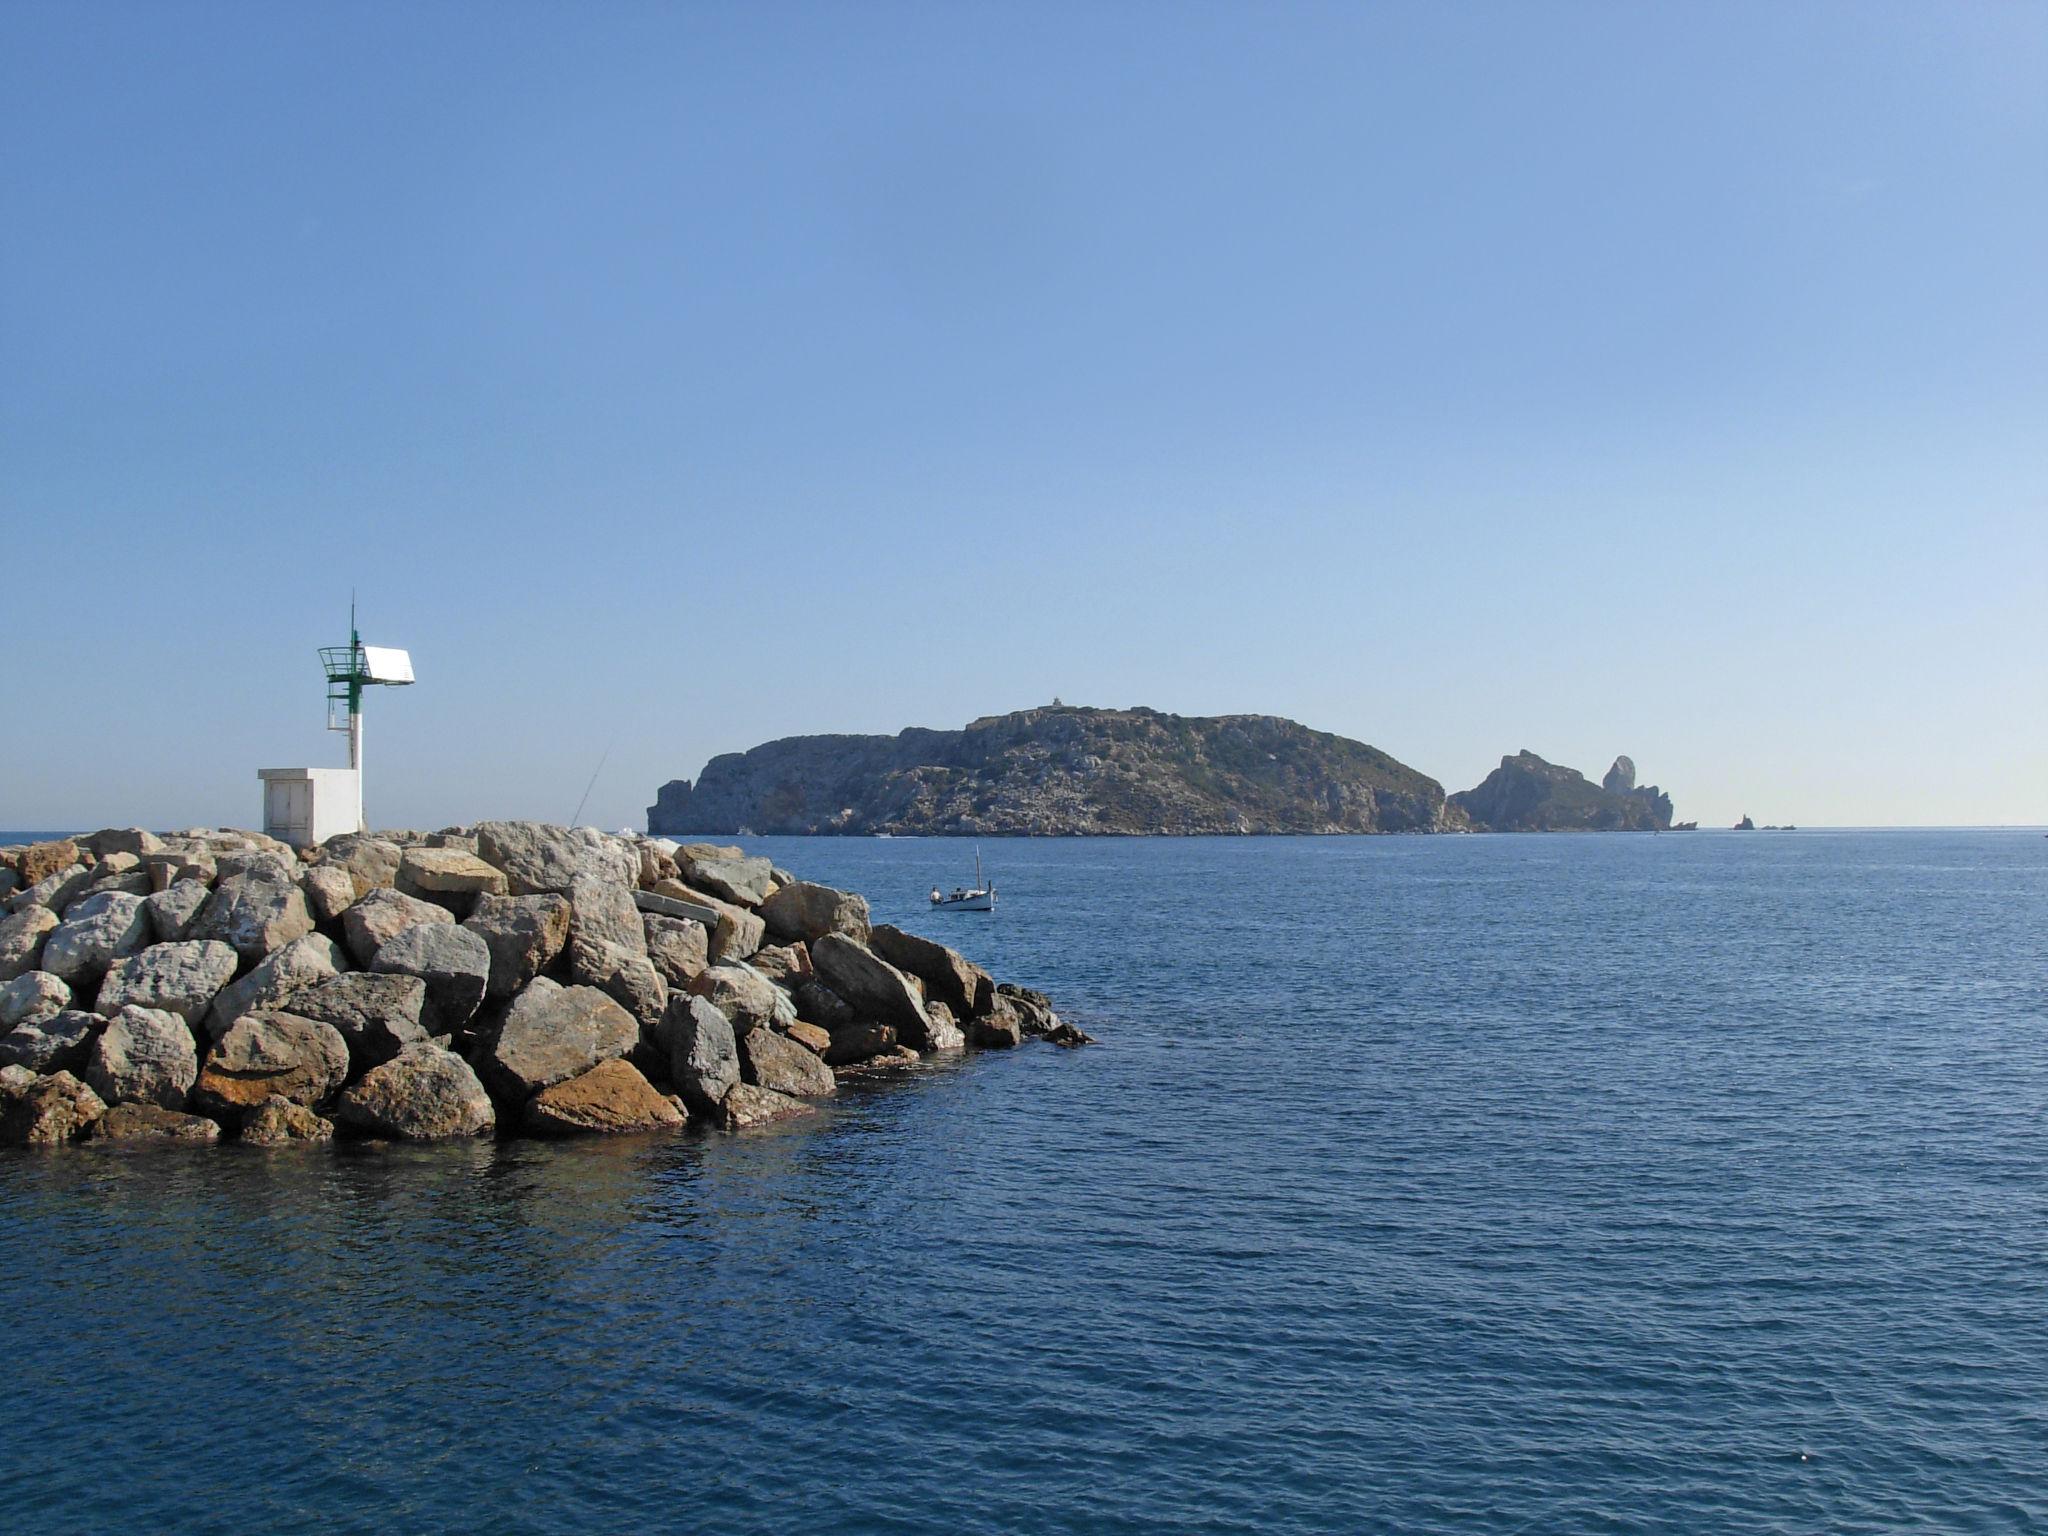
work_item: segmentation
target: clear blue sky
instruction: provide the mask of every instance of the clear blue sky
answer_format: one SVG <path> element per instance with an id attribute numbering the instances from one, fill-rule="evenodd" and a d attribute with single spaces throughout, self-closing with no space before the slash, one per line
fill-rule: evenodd
<path id="1" fill-rule="evenodd" d="M 1369 741 L 1460 789 L 1522 746 L 1598 773 L 1622 750 L 1704 822 L 2048 821 L 2048 6 L 1997 4 L 205 5 L 10 2 L 0 22 L 0 512 L 5 532 L 0 827 L 254 821 L 257 766 L 336 762 L 313 647 L 342 639 L 353 586 L 369 640 L 412 647 L 421 684 L 371 702 L 371 817 L 382 825 L 570 813 L 609 745 L 586 820 L 635 825 L 659 782 L 776 735 L 945 725 L 1048 700 L 1283 715 Z"/>

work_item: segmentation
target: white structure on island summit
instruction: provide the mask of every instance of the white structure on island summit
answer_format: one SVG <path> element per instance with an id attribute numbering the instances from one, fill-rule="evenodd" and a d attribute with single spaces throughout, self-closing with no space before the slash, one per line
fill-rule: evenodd
<path id="1" fill-rule="evenodd" d="M 261 769 L 258 776 L 264 787 L 263 830 L 267 835 L 299 847 L 317 845 L 332 836 L 366 830 L 362 796 L 363 738 L 362 696 L 365 686 L 406 686 L 415 681 L 409 653 L 401 649 L 362 645 L 351 606 L 351 642 L 346 646 L 319 649 L 328 680 L 328 729 L 349 734 L 349 768 Z"/>

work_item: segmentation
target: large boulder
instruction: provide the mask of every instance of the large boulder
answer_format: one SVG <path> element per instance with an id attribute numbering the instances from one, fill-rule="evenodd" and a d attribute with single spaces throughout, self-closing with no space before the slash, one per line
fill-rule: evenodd
<path id="1" fill-rule="evenodd" d="M 478 823 L 473 830 L 479 857 L 505 874 L 510 894 L 568 893 L 577 877 L 592 877 L 631 887 L 638 881 L 639 857 L 630 844 L 587 827 L 569 828 L 536 822 L 496 821 Z"/>
<path id="2" fill-rule="evenodd" d="M 621 946 L 571 939 L 571 976 L 577 984 L 597 987 L 631 1012 L 642 1027 L 643 1035 L 651 1037 L 664 1014 L 669 994 L 668 986 L 647 955 L 630 952 Z"/>
<path id="3" fill-rule="evenodd" d="M 490 949 L 479 935 L 452 924 L 423 923 L 402 931 L 379 947 L 370 968 L 376 973 L 415 976 L 426 983 L 427 997 L 422 1023 L 431 1035 L 449 1034 L 465 1026 L 476 1012 L 484 996 L 491 969 Z"/>
<path id="4" fill-rule="evenodd" d="M 142 1102 L 182 1111 L 200 1069 L 193 1034 L 184 1018 L 161 1010 L 130 1006 L 121 1009 L 92 1043 L 84 1072 L 85 1080 L 105 1103 Z"/>
<path id="5" fill-rule="evenodd" d="M 704 998 L 681 993 L 673 994 L 661 1029 L 669 1055 L 670 1077 L 693 1112 L 714 1114 L 721 1099 L 740 1079 L 740 1066 L 733 1028 L 725 1014 Z"/>
<path id="6" fill-rule="evenodd" d="M 648 957 L 670 988 L 683 988 L 709 964 L 708 942 L 709 930 L 705 925 L 691 920 L 646 913 L 643 918 Z"/>
<path id="7" fill-rule="evenodd" d="M 783 994 L 761 974 L 744 965 L 719 964 L 709 967 L 689 982 L 688 991 L 713 1003 L 732 1022 L 737 1033 L 771 1024 L 778 1016 Z"/>
<path id="8" fill-rule="evenodd" d="M 39 905 L 30 905 L 0 920 L 0 982 L 9 982 L 27 972 L 37 969 L 45 939 L 60 925 L 56 913 Z"/>
<path id="9" fill-rule="evenodd" d="M 873 952 L 891 965 L 923 981 L 927 998 L 944 1003 L 957 1020 L 989 1012 L 996 988 L 990 975 L 949 947 L 889 925 L 877 925 L 870 932 L 869 945 Z"/>
<path id="10" fill-rule="evenodd" d="M 61 1070 L 82 1071 L 92 1042 L 107 1021 L 97 1015 L 80 1010 L 64 1009 L 54 1014 L 20 1023 L 0 1037 L 0 1067 L 19 1066 L 41 1075 Z"/>
<path id="11" fill-rule="evenodd" d="M 737 1036 L 743 1081 L 792 1096 L 829 1096 L 836 1091 L 836 1078 L 819 1055 L 768 1028 L 757 1028 Z"/>
<path id="12" fill-rule="evenodd" d="M 928 1023 L 926 1050 L 934 1052 L 961 1050 L 966 1043 L 964 1034 L 947 1004 L 927 998 L 925 1009 Z"/>
<path id="13" fill-rule="evenodd" d="M 257 1012 L 239 1018 L 213 1046 L 199 1072 L 192 1096 L 195 1106 L 210 1113 L 221 1113 L 236 1120 L 274 1094 L 311 1107 L 330 1097 L 345 1081 L 349 1068 L 348 1049 L 340 1033 L 330 1025 L 284 1012 Z"/>
<path id="14" fill-rule="evenodd" d="M 98 857 L 104 860 L 114 855 L 125 854 L 140 860 L 142 856 L 158 852 L 165 846 L 160 838 L 144 828 L 105 828 L 84 840 Z"/>
<path id="15" fill-rule="evenodd" d="M 163 1107 L 150 1102 L 124 1102 L 114 1106 L 90 1127 L 89 1138 L 94 1143 L 118 1143 L 135 1146 L 174 1145 L 209 1145 L 219 1141 L 220 1125 L 209 1118 Z"/>
<path id="16" fill-rule="evenodd" d="M 7 899 L 10 910 L 19 911 L 31 905 L 39 905 L 61 914 L 90 881 L 92 871 L 84 865 L 77 865 L 56 872 L 16 892 Z"/>
<path id="17" fill-rule="evenodd" d="M 334 1123 L 310 1109 L 281 1095 L 271 1095 L 249 1111 L 242 1121 L 238 1138 L 244 1145 L 275 1146 L 332 1140 L 335 1130 Z"/>
<path id="18" fill-rule="evenodd" d="M 73 914 L 71 909 L 91 897 L 110 892 L 117 892 L 141 898 L 148 896 L 152 889 L 147 874 L 137 867 L 138 862 L 133 855 L 121 854 L 102 861 L 92 869 L 91 876 L 66 903 L 63 915 L 68 918 Z"/>
<path id="19" fill-rule="evenodd" d="M 481 895 L 506 895 L 508 881 L 504 873 L 472 853 L 456 849 L 424 847 L 406 848 L 397 873 L 396 886 L 400 892 L 446 907 L 459 919 L 470 915 Z"/>
<path id="20" fill-rule="evenodd" d="M 347 1045 L 352 1073 L 360 1073 L 398 1055 L 407 1046 L 427 1041 L 430 1032 L 422 1024 L 427 995 L 426 981 L 411 975 L 349 972 L 297 992 L 291 998 L 291 1012 L 335 1027 Z"/>
<path id="21" fill-rule="evenodd" d="M 830 1045 L 822 1057 L 828 1065 L 836 1067 L 858 1064 L 897 1051 L 899 1042 L 894 1026 L 874 1023 L 855 1023 L 830 1031 Z"/>
<path id="22" fill-rule="evenodd" d="M 709 928 L 707 947 L 711 961 L 746 959 L 760 948 L 767 935 L 763 918 L 746 908 L 671 881 L 662 881 L 653 892 L 642 895 L 676 904 L 677 911 L 671 915 L 695 916 Z"/>
<path id="23" fill-rule="evenodd" d="M 795 942 L 785 945 L 765 947 L 754 954 L 747 963 L 754 969 L 779 986 L 792 990 L 815 978 L 815 972 L 804 943 Z"/>
<path id="24" fill-rule="evenodd" d="M 495 1112 L 490 1098 L 470 1065 L 452 1052 L 429 1044 L 410 1046 L 397 1057 L 371 1069 L 341 1095 L 334 1108 L 338 1122 L 361 1134 L 407 1140 L 426 1140 L 479 1135 L 495 1127 Z"/>
<path id="25" fill-rule="evenodd" d="M 69 908 L 62 923 L 44 941 L 41 958 L 41 968 L 76 986 L 95 985 L 111 963 L 148 945 L 153 932 L 142 897 L 127 892 L 109 891 L 91 896 Z"/>
<path id="26" fill-rule="evenodd" d="M 774 888 L 773 865 L 766 857 L 746 856 L 740 848 L 701 844 L 688 844 L 677 849 L 674 859 L 686 883 L 728 902 L 750 908 L 760 907 Z"/>
<path id="27" fill-rule="evenodd" d="M 149 877 L 152 890 L 160 892 L 177 883 L 197 883 L 203 888 L 210 888 L 218 873 L 217 861 L 211 851 L 198 843 L 180 842 L 143 857 L 143 867 Z"/>
<path id="28" fill-rule="evenodd" d="M 202 1019 L 219 992 L 233 980 L 239 959 L 231 946 L 214 939 L 157 944 L 116 961 L 108 970 L 98 990 L 95 1012 L 110 1019 L 128 1005 L 168 1011 L 191 1023 Z"/>
<path id="29" fill-rule="evenodd" d="M 293 853 L 264 848 L 253 848 L 219 854 L 216 861 L 218 879 L 223 881 L 251 874 L 277 884 L 296 885 L 300 867 L 299 861 Z"/>
<path id="30" fill-rule="evenodd" d="M 343 912 L 341 921 L 349 952 L 358 966 L 366 969 L 371 967 L 381 946 L 407 929 L 423 924 L 453 925 L 455 918 L 446 908 L 388 888 L 379 888 L 370 892 Z"/>
<path id="31" fill-rule="evenodd" d="M 340 865 L 321 863 L 309 866 L 300 871 L 297 881 L 317 925 L 326 925 L 338 922 L 345 911 L 359 899 L 353 879 L 348 871 Z"/>
<path id="32" fill-rule="evenodd" d="M 379 888 L 393 886 L 400 865 L 403 850 L 396 844 L 380 837 L 357 833 L 335 836 L 320 846 L 320 862 L 322 866 L 341 869 L 349 875 L 357 901 Z"/>
<path id="33" fill-rule="evenodd" d="M 963 1029 L 967 1042 L 979 1049 L 1007 1049 L 1020 1045 L 1024 1036 L 1023 1015 L 1011 998 L 998 993 L 990 1013 L 966 1020 Z"/>
<path id="34" fill-rule="evenodd" d="M 734 1086 L 719 1104 L 718 1120 L 725 1130 L 735 1131 L 815 1113 L 814 1106 L 800 1099 L 765 1088 L 743 1082 Z"/>
<path id="35" fill-rule="evenodd" d="M 604 993 L 589 986 L 561 987 L 543 978 L 532 983 L 512 1004 L 489 1037 L 479 1041 L 472 1057 L 479 1075 L 496 1100 L 516 1106 L 537 1090 L 582 1074 L 600 1062 L 627 1055 L 640 1042 L 639 1021 Z"/>
<path id="36" fill-rule="evenodd" d="M 628 1061 L 615 1059 L 602 1062 L 581 1074 L 540 1090 L 524 1106 L 522 1117 L 527 1128 L 537 1134 L 550 1135 L 633 1132 L 672 1128 L 684 1124 L 686 1117 Z"/>
<path id="37" fill-rule="evenodd" d="M 0 987 L 0 1033 L 11 1030 L 24 1023 L 49 1018 L 70 1007 L 73 1000 L 72 990 L 63 980 L 47 971 L 29 971 Z"/>
<path id="38" fill-rule="evenodd" d="M 904 974 L 860 944 L 840 933 L 827 933 L 810 944 L 812 959 L 820 980 L 864 1018 L 894 1026 L 904 1044 L 919 1050 L 926 1049 L 929 1027 L 920 996 Z"/>
<path id="39" fill-rule="evenodd" d="M 17 1089 L 0 1090 L 0 1145 L 57 1145 L 84 1133 L 106 1113 L 106 1105 L 91 1088 L 67 1071 L 58 1071 Z"/>
<path id="40" fill-rule="evenodd" d="M 275 879 L 261 871 L 222 878 L 187 931 L 187 938 L 220 940 L 233 946 L 244 963 L 253 964 L 313 930 L 313 917 L 298 885 Z"/>
<path id="41" fill-rule="evenodd" d="M 145 899 L 152 930 L 158 942 L 184 942 L 211 894 L 209 884 L 197 879 L 181 879 L 155 891 Z"/>
<path id="42" fill-rule="evenodd" d="M 20 854 L 16 867 L 24 886 L 32 887 L 51 876 L 71 869 L 80 863 L 80 850 L 77 843 L 69 838 L 33 844 Z"/>
<path id="43" fill-rule="evenodd" d="M 491 957 L 486 996 L 494 1001 L 512 997 L 551 965 L 568 939 L 571 915 L 568 899 L 556 893 L 512 897 L 483 894 L 463 926 L 483 939 Z"/>
<path id="44" fill-rule="evenodd" d="M 592 877 L 579 877 L 573 881 L 568 894 L 572 909 L 570 935 L 571 944 L 610 944 L 630 953 L 644 955 L 646 951 L 645 928 L 632 886 Z"/>
<path id="45" fill-rule="evenodd" d="M 289 1003 L 299 991 L 324 982 L 347 969 L 347 958 L 338 945 L 323 935 L 310 933 L 288 944 L 217 994 L 205 1017 L 205 1031 L 212 1039 L 219 1039 L 236 1020 L 253 1011 L 277 1009 Z"/>
<path id="46" fill-rule="evenodd" d="M 769 934 L 782 942 L 815 940 L 829 933 L 839 933 L 858 942 L 867 941 L 871 912 L 863 896 L 799 880 L 780 888 L 765 900 L 760 909 Z"/>
<path id="47" fill-rule="evenodd" d="M 799 984 L 793 991 L 792 1000 L 800 1020 L 829 1031 L 846 1028 L 860 1022 L 860 1015 L 847 1003 L 823 984 L 814 980 Z"/>

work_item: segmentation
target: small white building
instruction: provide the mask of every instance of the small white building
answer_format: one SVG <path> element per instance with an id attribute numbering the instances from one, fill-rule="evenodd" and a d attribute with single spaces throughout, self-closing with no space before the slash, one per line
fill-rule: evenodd
<path id="1" fill-rule="evenodd" d="M 300 768 L 259 769 L 264 789 L 264 833 L 299 848 L 317 845 L 336 835 L 362 830 L 361 772 L 354 768 Z"/>

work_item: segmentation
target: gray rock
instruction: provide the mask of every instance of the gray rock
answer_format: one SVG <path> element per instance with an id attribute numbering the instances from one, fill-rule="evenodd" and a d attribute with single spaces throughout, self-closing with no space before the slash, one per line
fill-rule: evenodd
<path id="1" fill-rule="evenodd" d="M 334 1124 L 308 1108 L 280 1095 L 272 1095 L 250 1110 L 242 1121 L 238 1140 L 246 1145 L 267 1147 L 332 1140 L 335 1130 Z"/>
<path id="2" fill-rule="evenodd" d="M 295 855 L 268 849 L 251 849 L 221 854 L 216 858 L 217 876 L 220 881 L 252 875 L 262 880 L 281 885 L 296 885 L 301 866 Z"/>
<path id="3" fill-rule="evenodd" d="M 708 967 L 689 983 L 690 992 L 711 1002 L 730 1020 L 738 1033 L 775 1022 L 778 1012 L 779 990 L 759 973 L 743 965 L 721 964 Z"/>
<path id="4" fill-rule="evenodd" d="M 675 882 L 664 881 L 653 894 L 679 902 L 685 912 L 708 911 L 713 915 L 709 927 L 708 951 L 712 961 L 746 959 L 760 948 L 766 937 L 765 923 L 759 915 L 745 908 Z"/>
<path id="5" fill-rule="evenodd" d="M 396 878 L 396 887 L 401 892 L 445 907 L 459 919 L 471 914 L 480 896 L 507 894 L 507 879 L 505 874 L 470 851 L 422 846 L 405 849 Z"/>
<path id="6" fill-rule="evenodd" d="M 7 899 L 10 909 L 18 912 L 30 906 L 41 906 L 60 913 L 91 880 L 91 869 L 78 865 L 56 872 L 17 891 Z"/>
<path id="7" fill-rule="evenodd" d="M 388 888 L 379 888 L 372 891 L 344 911 L 341 919 L 348 950 L 358 966 L 366 969 L 371 967 L 381 946 L 405 930 L 423 924 L 453 925 L 455 919 L 447 909 Z"/>
<path id="8" fill-rule="evenodd" d="M 517 897 L 484 895 L 462 926 L 483 940 L 490 954 L 490 972 L 486 994 L 493 1001 L 511 998 L 551 965 L 566 943 L 570 927 L 570 904 L 564 895 L 550 893 Z"/>
<path id="9" fill-rule="evenodd" d="M 828 1096 L 836 1091 L 836 1080 L 831 1070 L 818 1055 L 768 1028 L 756 1028 L 737 1037 L 743 1081 L 792 1096 Z"/>
<path id="10" fill-rule="evenodd" d="M 793 1003 L 801 1020 L 830 1031 L 848 1027 L 860 1022 L 860 1017 L 852 1007 L 826 986 L 814 980 L 799 985 L 792 994 Z"/>
<path id="11" fill-rule="evenodd" d="M 864 1018 L 895 1026 L 903 1043 L 915 1049 L 927 1048 L 929 1026 L 919 994 L 904 975 L 857 942 L 833 932 L 820 937 L 810 945 L 812 959 L 820 980 Z"/>
<path id="12" fill-rule="evenodd" d="M 703 844 L 688 844 L 678 848 L 674 858 L 685 882 L 729 902 L 749 908 L 757 908 L 766 900 L 774 885 L 772 864 L 767 858 L 748 856 L 736 847 L 721 847 Z"/>
<path id="13" fill-rule="evenodd" d="M 327 840 L 320 848 L 320 866 L 341 869 L 349 875 L 358 901 L 377 889 L 394 885 L 403 850 L 395 843 L 366 834 L 344 834 Z"/>
<path id="14" fill-rule="evenodd" d="M 150 879 L 152 890 L 160 892 L 177 883 L 197 883 L 203 888 L 210 888 L 217 875 L 217 866 L 214 855 L 200 844 L 167 845 L 162 851 L 143 856 L 143 866 Z"/>
<path id="15" fill-rule="evenodd" d="M 160 851 L 164 846 L 162 840 L 149 831 L 139 828 L 110 828 L 101 830 L 85 840 L 95 853 L 103 860 L 114 854 L 128 854 L 137 858 Z"/>
<path id="16" fill-rule="evenodd" d="M 298 992 L 325 981 L 347 969 L 347 958 L 336 943 L 314 932 L 288 944 L 237 981 L 219 991 L 205 1017 L 205 1033 L 217 1040 L 240 1018 L 255 1011 L 276 1009 L 289 1003 Z"/>
<path id="17" fill-rule="evenodd" d="M 214 1045 L 201 1068 L 191 1097 L 196 1108 L 236 1121 L 274 1094 L 308 1106 L 319 1104 L 343 1085 L 350 1065 L 347 1047 L 339 1032 L 330 1025 L 284 1012 L 265 1011 L 249 1014 L 236 1021 Z"/>
<path id="18" fill-rule="evenodd" d="M 599 988 L 635 1016 L 645 1036 L 652 1037 L 665 1013 L 669 992 L 667 984 L 646 955 L 632 953 L 621 947 L 602 943 L 587 943 L 571 939 L 571 975 L 576 983 Z"/>
<path id="19" fill-rule="evenodd" d="M 60 924 L 55 912 L 39 905 L 30 905 L 0 920 L 0 982 L 12 981 L 24 973 L 37 969 L 45 940 Z"/>
<path id="20" fill-rule="evenodd" d="M 170 1110 L 182 1110 L 200 1069 L 192 1031 L 183 1018 L 161 1010 L 129 1006 L 118 1011 L 92 1044 L 83 1077 L 104 1103 L 111 1105 L 126 1102 L 151 1103 Z"/>
<path id="21" fill-rule="evenodd" d="M 590 828 L 568 828 L 535 822 L 498 822 L 480 822 L 474 829 L 479 857 L 505 873 L 511 894 L 567 893 L 577 877 L 592 877 L 631 887 L 637 882 L 639 859 L 631 845 Z"/>
<path id="22" fill-rule="evenodd" d="M 488 946 L 478 935 L 451 923 L 420 923 L 399 933 L 380 946 L 370 968 L 377 973 L 415 976 L 426 982 L 427 1000 L 422 1022 L 431 1035 L 449 1034 L 465 1026 L 481 1005 L 490 976 L 491 958 Z"/>
<path id="23" fill-rule="evenodd" d="M 201 940 L 154 945 L 114 962 L 100 985 L 94 1011 L 109 1019 L 130 1005 L 169 1012 L 191 1023 L 201 1020 L 219 992 L 232 981 L 239 962 L 235 950 L 221 941 Z"/>
<path id="24" fill-rule="evenodd" d="M 765 947 L 754 954 L 747 963 L 754 969 L 779 986 L 793 990 L 816 977 L 806 948 L 800 941 L 784 945 Z"/>
<path id="25" fill-rule="evenodd" d="M 257 962 L 312 931 L 313 919 L 302 892 L 294 884 L 253 873 L 223 877 L 187 931 L 187 938 L 220 940 L 233 946 L 245 964 Z"/>
<path id="26" fill-rule="evenodd" d="M 125 1102 L 112 1107 L 90 1127 L 88 1139 L 94 1143 L 117 1143 L 134 1146 L 171 1145 L 209 1145 L 218 1141 L 221 1129 L 216 1122 L 205 1117 L 168 1109 L 149 1102 Z"/>
<path id="27" fill-rule="evenodd" d="M 112 890 L 88 898 L 70 908 L 63 922 L 44 941 L 40 967 L 74 985 L 95 984 L 112 962 L 146 946 L 153 932 L 141 896 Z"/>
<path id="28" fill-rule="evenodd" d="M 643 919 L 648 957 L 670 988 L 683 988 L 709 964 L 708 944 L 709 930 L 706 924 L 649 913 Z"/>
<path id="29" fill-rule="evenodd" d="M 646 955 L 645 927 L 630 885 L 587 877 L 577 877 L 568 893 L 572 909 L 570 933 L 571 944 L 609 944 L 632 954 Z"/>
<path id="30" fill-rule="evenodd" d="M 73 1000 L 72 990 L 63 980 L 47 971 L 29 971 L 0 987 L 0 1032 L 11 1030 L 24 1023 L 49 1018 L 70 1007 Z"/>
<path id="31" fill-rule="evenodd" d="M 1020 1044 L 1023 1038 L 1023 1019 L 1012 999 L 998 994 L 990 1014 L 966 1020 L 963 1029 L 968 1043 L 979 1049 L 999 1049 L 1012 1048 Z"/>
<path id="32" fill-rule="evenodd" d="M 62 914 L 67 920 L 81 904 L 92 897 L 111 892 L 116 892 L 142 898 L 150 894 L 152 888 L 147 874 L 134 866 L 137 862 L 132 855 L 117 855 L 94 867 L 87 881 L 66 898 Z"/>
<path id="33" fill-rule="evenodd" d="M 291 1012 L 333 1026 L 347 1045 L 352 1072 L 358 1074 L 397 1056 L 408 1046 L 426 1042 L 430 1036 L 422 1021 L 427 994 L 426 981 L 411 975 L 349 972 L 311 986 L 291 996 Z"/>
<path id="34" fill-rule="evenodd" d="M 472 1056 L 478 1073 L 495 1099 L 516 1106 L 537 1090 L 586 1072 L 600 1062 L 628 1055 L 639 1042 L 640 1028 L 633 1016 L 604 993 L 587 986 L 560 987 L 543 979 L 535 981 L 515 999 L 488 1039 L 480 1041 Z"/>
<path id="35" fill-rule="evenodd" d="M 158 942 L 179 942 L 186 939 L 196 919 L 210 896 L 210 886 L 200 879 L 180 879 L 153 892 L 145 901 L 154 935 Z"/>
<path id="36" fill-rule="evenodd" d="M 1636 766 L 1628 755 L 1621 755 L 1616 758 L 1602 781 L 1603 788 L 1610 792 L 1625 793 L 1633 790 L 1636 786 Z"/>
<path id="37" fill-rule="evenodd" d="M 316 924 L 324 925 L 338 922 L 345 911 L 359 899 L 353 879 L 346 868 L 333 863 L 320 863 L 303 868 L 298 877 L 298 883 Z"/>
<path id="38" fill-rule="evenodd" d="M 836 932 L 859 942 L 867 942 L 871 915 L 865 897 L 798 880 L 775 891 L 760 907 L 769 934 L 781 941 L 811 941 Z"/>
<path id="39" fill-rule="evenodd" d="M 736 1041 L 731 1023 L 720 1010 L 704 998 L 678 993 L 673 995 L 661 1029 L 669 1054 L 670 1076 L 693 1113 L 715 1114 L 720 1101 L 741 1079 Z"/>
<path id="40" fill-rule="evenodd" d="M 735 1131 L 816 1113 L 815 1107 L 801 1099 L 747 1083 L 739 1083 L 728 1092 L 719 1106 L 718 1121 L 725 1130 Z"/>
<path id="41" fill-rule="evenodd" d="M 343 1093 L 335 1106 L 336 1120 L 361 1134 L 407 1140 L 426 1140 L 480 1135 L 495 1127 L 495 1110 L 474 1070 L 456 1054 L 433 1045 L 415 1045 L 390 1061 L 376 1066 Z"/>
<path id="42" fill-rule="evenodd" d="M 66 1070 L 38 1078 L 18 1092 L 0 1093 L 0 1145 L 57 1145 L 82 1134 L 106 1114 L 106 1105 L 92 1089 Z"/>
<path id="43" fill-rule="evenodd" d="M 0 1067 L 19 1066 L 40 1075 L 62 1070 L 82 1071 L 90 1045 L 106 1021 L 95 1014 L 65 1008 L 55 1014 L 21 1023 L 0 1037 Z"/>
<path id="44" fill-rule="evenodd" d="M 943 1002 L 928 999 L 925 1006 L 928 1023 L 925 1051 L 929 1052 L 954 1051 L 964 1048 L 966 1040 L 951 1011 Z"/>
<path id="45" fill-rule="evenodd" d="M 996 992 L 992 977 L 949 947 L 889 925 L 878 925 L 872 929 L 868 943 L 875 954 L 891 965 L 923 981 L 927 998 L 944 1003 L 957 1020 L 989 1012 Z"/>
<path id="46" fill-rule="evenodd" d="M 529 1130 L 544 1135 L 634 1132 L 674 1128 L 684 1123 L 686 1116 L 652 1086 L 643 1074 L 627 1061 L 618 1059 L 603 1062 L 578 1076 L 540 1090 L 524 1106 L 522 1119 Z"/>

